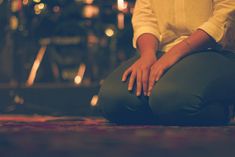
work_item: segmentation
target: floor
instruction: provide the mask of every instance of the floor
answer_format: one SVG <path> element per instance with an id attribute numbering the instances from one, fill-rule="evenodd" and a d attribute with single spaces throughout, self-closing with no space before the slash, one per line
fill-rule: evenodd
<path id="1" fill-rule="evenodd" d="M 119 126 L 108 123 L 105 119 L 96 117 L 62 117 L 40 116 L 36 115 L 32 116 L 18 115 L 0 115 L 0 156 L 3 157 L 84 157 L 120 157 L 124 156 L 131 157 L 212 157 L 235 157 L 235 126 L 215 127 L 184 127 L 144 126 Z"/>

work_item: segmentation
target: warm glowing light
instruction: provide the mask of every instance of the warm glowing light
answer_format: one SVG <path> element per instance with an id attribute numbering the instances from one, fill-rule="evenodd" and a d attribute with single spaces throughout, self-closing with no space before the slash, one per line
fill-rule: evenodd
<path id="1" fill-rule="evenodd" d="M 41 14 L 41 12 L 42 11 L 38 10 L 36 11 L 35 12 L 36 16 L 37 15 Z"/>
<path id="2" fill-rule="evenodd" d="M 99 8 L 97 6 L 91 5 L 86 5 L 84 8 L 83 12 L 83 16 L 87 18 L 91 18 L 97 16 L 99 13 Z"/>
<path id="3" fill-rule="evenodd" d="M 86 65 L 85 64 L 81 64 L 79 67 L 77 74 L 74 79 L 74 83 L 78 85 L 81 84 L 81 83 L 83 79 L 84 74 L 86 69 Z"/>
<path id="4" fill-rule="evenodd" d="M 29 2 L 29 0 L 23 0 L 23 5 L 27 5 Z"/>
<path id="5" fill-rule="evenodd" d="M 88 4 L 92 4 L 94 0 L 84 0 L 84 3 Z"/>
<path id="6" fill-rule="evenodd" d="M 125 1 L 124 3 L 124 0 L 117 0 L 117 2 L 118 10 L 122 11 L 126 9 L 128 5 Z"/>
<path id="7" fill-rule="evenodd" d="M 41 4 L 36 4 L 34 7 L 35 14 L 38 14 L 36 15 L 40 14 L 45 7 L 45 4 L 43 3 L 39 3 Z"/>
<path id="8" fill-rule="evenodd" d="M 31 71 L 29 75 L 28 79 L 26 83 L 27 86 L 32 86 L 35 80 L 37 72 L 40 66 L 40 64 L 43 58 L 47 48 L 47 46 L 42 46 L 39 51 L 33 65 L 31 69 Z"/>
<path id="9" fill-rule="evenodd" d="M 14 97 L 14 102 L 17 104 L 24 104 L 24 99 L 21 97 L 17 95 L 17 96 Z"/>
<path id="10" fill-rule="evenodd" d="M 38 9 L 42 10 L 43 9 L 45 8 L 45 4 L 44 3 L 40 3 L 39 5 L 38 3 Z"/>
<path id="11" fill-rule="evenodd" d="M 93 105 L 93 107 L 96 106 L 97 106 L 98 100 L 99 99 L 98 95 L 94 95 L 92 98 L 90 103 L 92 107 Z"/>
<path id="12" fill-rule="evenodd" d="M 42 1 L 40 0 L 32 0 L 36 3 L 40 3 Z"/>
<path id="13" fill-rule="evenodd" d="M 124 29 L 125 25 L 125 17 L 124 13 L 120 13 L 117 15 L 118 23 L 118 28 L 120 29 Z"/>
<path id="14" fill-rule="evenodd" d="M 18 0 L 13 0 L 9 1 L 12 3 L 10 3 L 11 7 L 11 11 L 13 12 L 17 12 L 19 9 L 19 5 Z"/>
<path id="15" fill-rule="evenodd" d="M 41 11 L 38 6 L 39 5 L 35 5 L 34 8 L 35 13 L 37 11 Z"/>
<path id="16" fill-rule="evenodd" d="M 114 30 L 112 28 L 108 28 L 105 30 L 105 34 L 109 37 L 112 37 L 114 34 Z"/>
<path id="17" fill-rule="evenodd" d="M 41 4 L 36 4 L 34 7 L 34 9 L 35 11 L 42 10 L 45 8 L 45 4 L 43 3 L 39 3 Z"/>
<path id="18" fill-rule="evenodd" d="M 75 84 L 79 84 L 83 81 L 82 80 L 81 76 L 76 76 L 74 80 Z"/>
<path id="19" fill-rule="evenodd" d="M 17 17 L 15 16 L 11 16 L 10 21 L 10 27 L 12 30 L 16 30 L 18 28 L 19 22 Z"/>
<path id="20" fill-rule="evenodd" d="M 7 122 L 11 121 L 18 122 L 45 122 L 53 120 L 64 120 L 68 118 L 66 117 L 62 117 L 48 116 L 44 116 L 46 115 L 41 116 L 34 114 L 36 115 L 8 115 L 10 114 L 6 115 L 1 114 L 0 119 L 1 122 L 5 121 Z"/>

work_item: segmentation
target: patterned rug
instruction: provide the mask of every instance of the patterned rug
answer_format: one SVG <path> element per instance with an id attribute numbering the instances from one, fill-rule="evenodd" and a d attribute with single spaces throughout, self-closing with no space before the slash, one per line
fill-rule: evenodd
<path id="1" fill-rule="evenodd" d="M 150 126 L 146 125 L 140 126 L 120 126 L 108 123 L 105 119 L 92 117 L 55 117 L 47 116 L 1 115 L 0 118 L 0 157 L 123 157 L 189 157 L 235 157 L 235 126 L 213 127 L 182 127 L 174 126 L 170 127 L 160 126 Z"/>

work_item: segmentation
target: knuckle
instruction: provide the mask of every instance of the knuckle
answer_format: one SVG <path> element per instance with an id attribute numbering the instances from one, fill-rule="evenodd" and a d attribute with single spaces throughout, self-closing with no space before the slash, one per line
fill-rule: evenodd
<path id="1" fill-rule="evenodd" d="M 143 77 L 142 80 L 142 82 L 147 82 L 149 80 L 145 77 Z"/>
<path id="2" fill-rule="evenodd" d="M 133 84 L 134 83 L 134 79 L 130 79 L 130 84 Z"/>
<path id="3" fill-rule="evenodd" d="M 137 73 L 137 69 L 135 68 L 134 68 L 130 71 L 134 74 Z"/>
<path id="4" fill-rule="evenodd" d="M 136 72 L 134 71 L 132 71 L 131 76 L 132 78 L 136 76 Z"/>
<path id="5" fill-rule="evenodd" d="M 147 81 L 145 80 L 141 81 L 144 83 L 142 84 L 147 84 Z"/>
<path id="6" fill-rule="evenodd" d="M 149 79 L 149 77 L 143 77 L 142 81 L 143 79 L 143 82 L 147 82 Z"/>
<path id="7" fill-rule="evenodd" d="M 129 81 L 131 83 L 133 83 L 134 82 L 134 78 L 132 76 Z"/>
<path id="8" fill-rule="evenodd" d="M 153 85 L 155 81 L 154 79 L 151 79 L 149 82 L 150 85 Z"/>
<path id="9" fill-rule="evenodd" d="M 141 69 L 144 70 L 148 70 L 150 68 L 147 66 L 142 66 Z"/>

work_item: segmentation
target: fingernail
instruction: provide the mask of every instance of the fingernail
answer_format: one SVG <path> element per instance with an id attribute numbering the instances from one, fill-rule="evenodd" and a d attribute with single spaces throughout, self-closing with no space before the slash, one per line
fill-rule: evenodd
<path id="1" fill-rule="evenodd" d="M 147 92 L 144 92 L 144 95 L 147 96 Z"/>
<path id="2" fill-rule="evenodd" d="M 138 93 L 135 95 L 140 96 L 140 92 L 136 92 Z"/>
<path id="3" fill-rule="evenodd" d="M 147 95 L 150 96 L 151 93 L 149 91 Z"/>
<path id="4" fill-rule="evenodd" d="M 131 87 L 128 87 L 128 90 L 131 91 L 132 90 Z"/>

